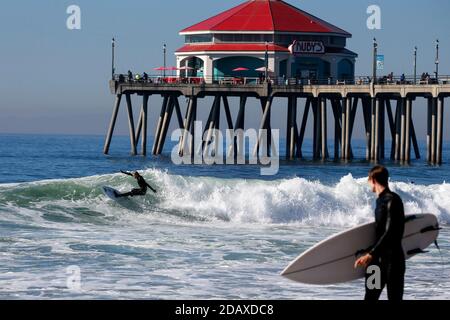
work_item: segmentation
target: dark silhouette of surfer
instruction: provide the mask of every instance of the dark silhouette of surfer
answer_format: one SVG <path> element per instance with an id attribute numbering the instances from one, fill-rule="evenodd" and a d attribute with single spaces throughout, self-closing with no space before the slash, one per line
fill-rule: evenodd
<path id="1" fill-rule="evenodd" d="M 405 219 L 403 202 L 397 194 L 390 191 L 388 183 L 389 177 L 388 170 L 382 166 L 376 166 L 369 172 L 369 183 L 373 192 L 378 195 L 375 212 L 376 226 L 376 242 L 369 252 L 355 261 L 355 268 L 360 266 L 367 268 L 370 266 L 379 266 L 381 279 L 379 288 L 369 288 L 367 279 L 371 275 L 366 272 L 366 289 L 365 300 L 378 300 L 385 286 L 387 286 L 388 300 L 402 300 L 404 289 L 405 261 L 404 251 L 402 245 L 402 240 L 404 232 Z"/>
<path id="2" fill-rule="evenodd" d="M 125 193 L 121 194 L 117 192 L 115 192 L 115 196 L 118 198 L 125 197 L 142 196 L 146 195 L 147 191 L 147 188 L 149 188 L 155 193 L 157 192 L 154 188 L 149 185 L 145 180 L 137 171 L 133 173 L 128 172 L 124 171 L 121 170 L 121 173 L 134 177 L 137 181 L 139 188 L 132 189 L 130 192 Z"/>

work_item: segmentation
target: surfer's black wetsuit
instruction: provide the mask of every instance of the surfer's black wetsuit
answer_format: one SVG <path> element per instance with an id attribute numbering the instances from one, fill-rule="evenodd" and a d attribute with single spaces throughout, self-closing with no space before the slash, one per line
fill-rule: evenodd
<path id="1" fill-rule="evenodd" d="M 380 267 L 381 273 L 381 289 L 368 289 L 366 280 L 366 291 L 365 300 L 378 300 L 384 287 L 387 285 L 388 300 L 402 300 L 403 296 L 405 267 L 405 258 L 402 246 L 402 241 L 404 230 L 405 219 L 403 202 L 399 196 L 386 188 L 379 196 L 376 203 L 375 215 L 376 223 L 376 243 L 369 253 L 372 255 L 373 259 L 370 265 L 376 265 Z"/>
<path id="2" fill-rule="evenodd" d="M 142 196 L 146 194 L 147 192 L 147 188 L 149 188 L 154 192 L 156 193 L 156 190 L 149 185 L 141 175 L 137 178 L 137 182 L 140 188 L 136 188 L 131 190 L 130 192 L 122 194 L 118 194 L 117 197 L 138 196 Z M 123 173 L 130 176 L 134 175 L 128 172 L 120 171 Z"/>

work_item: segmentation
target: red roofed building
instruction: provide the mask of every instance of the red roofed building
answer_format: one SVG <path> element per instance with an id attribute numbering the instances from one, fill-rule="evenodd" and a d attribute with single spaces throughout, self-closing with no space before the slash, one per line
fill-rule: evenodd
<path id="1" fill-rule="evenodd" d="M 230 76 L 257 77 L 262 73 L 255 70 L 265 67 L 267 61 L 269 70 L 272 77 L 277 77 L 311 79 L 327 79 L 340 80 L 354 77 L 354 67 L 357 54 L 346 49 L 346 40 L 351 37 L 351 34 L 331 24 L 280 0 L 251 0 L 185 29 L 181 31 L 180 35 L 185 36 L 185 45 L 176 51 L 178 68 L 186 67 L 182 74 L 186 72 L 191 75 L 204 77 L 208 83 Z M 248 71 L 234 72 L 235 68 L 248 68 Z"/>

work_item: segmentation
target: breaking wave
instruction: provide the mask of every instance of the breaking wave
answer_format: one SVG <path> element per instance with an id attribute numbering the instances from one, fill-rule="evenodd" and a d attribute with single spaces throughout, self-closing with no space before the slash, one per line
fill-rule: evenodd
<path id="1" fill-rule="evenodd" d="M 214 178 L 173 175 L 161 170 L 153 169 L 143 171 L 143 175 L 149 183 L 158 189 L 157 195 L 149 192 L 146 197 L 124 200 L 118 203 L 106 198 L 101 191 L 101 186 L 108 185 L 124 192 L 134 187 L 133 179 L 117 174 L 94 176 L 76 179 L 56 180 L 49 180 L 27 183 L 0 185 L 0 223 L 13 223 L 28 227 L 50 227 L 57 223 L 58 229 L 70 223 L 87 224 L 114 224 L 135 223 L 168 221 L 172 223 L 202 223 L 273 224 L 294 224 L 314 226 L 352 226 L 373 220 L 374 198 L 365 179 L 356 179 L 350 174 L 341 178 L 338 183 L 329 185 L 300 178 L 283 179 L 274 181 Z M 403 198 L 407 213 L 432 213 L 438 216 L 441 223 L 447 224 L 450 220 L 450 184 L 444 183 L 425 186 L 392 181 L 391 188 Z"/>

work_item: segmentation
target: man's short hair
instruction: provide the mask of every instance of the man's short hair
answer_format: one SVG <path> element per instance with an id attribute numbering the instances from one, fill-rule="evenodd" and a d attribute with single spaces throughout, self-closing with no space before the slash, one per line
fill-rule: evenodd
<path id="1" fill-rule="evenodd" d="M 369 180 L 373 180 L 385 187 L 388 187 L 389 176 L 389 172 L 388 171 L 384 166 L 378 165 L 377 165 L 370 170 L 369 175 Z"/>

